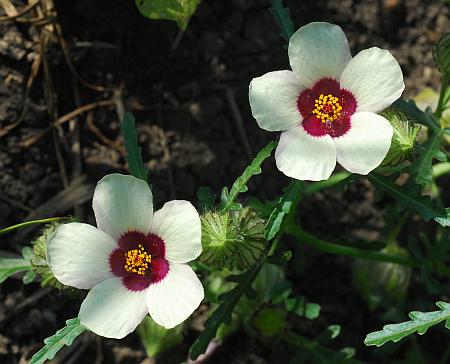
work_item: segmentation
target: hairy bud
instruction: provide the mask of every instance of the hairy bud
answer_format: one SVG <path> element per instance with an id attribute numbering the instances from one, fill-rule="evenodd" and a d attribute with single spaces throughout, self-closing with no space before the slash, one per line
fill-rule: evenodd
<path id="1" fill-rule="evenodd" d="M 265 247 L 264 230 L 265 222 L 261 219 L 252 211 L 248 207 L 238 211 L 231 211 L 223 213 L 210 211 L 205 213 L 201 218 L 202 226 L 202 241 L 203 251 L 199 258 L 204 263 L 215 269 L 219 269 L 227 268 L 231 270 L 236 269 L 242 270 L 247 268 L 260 258 L 261 254 Z"/>
<path id="2" fill-rule="evenodd" d="M 417 137 L 420 130 L 420 125 L 407 118 L 405 114 L 388 109 L 380 114 L 390 122 L 393 127 L 393 134 L 390 148 L 385 158 L 381 164 L 381 166 L 394 166 L 402 163 L 405 159 L 409 158 L 417 142 Z"/>
<path id="3" fill-rule="evenodd" d="M 395 263 L 383 262 L 378 262 L 362 260 L 356 260 L 353 269 L 353 280 L 355 285 L 368 303 L 370 309 L 375 309 L 381 305 L 387 306 L 398 302 L 404 299 L 411 280 L 412 268 Z M 382 252 L 393 255 L 408 256 L 408 252 L 397 245 L 390 245 L 383 249 Z"/>

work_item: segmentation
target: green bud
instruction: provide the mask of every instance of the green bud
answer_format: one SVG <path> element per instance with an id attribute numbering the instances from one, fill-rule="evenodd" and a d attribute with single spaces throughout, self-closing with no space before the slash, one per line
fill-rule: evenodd
<path id="1" fill-rule="evenodd" d="M 433 55 L 438 65 L 441 72 L 444 73 L 450 73 L 450 33 L 445 34 L 433 48 Z"/>
<path id="2" fill-rule="evenodd" d="M 254 320 L 254 325 L 264 337 L 272 337 L 281 333 L 285 325 L 286 321 L 286 314 L 283 310 L 275 308 L 265 308 L 258 312 Z"/>
<path id="3" fill-rule="evenodd" d="M 381 305 L 386 306 L 400 302 L 405 298 L 411 279 L 412 269 L 406 266 L 394 263 L 369 261 L 365 260 L 356 260 L 353 267 L 353 280 L 355 285 L 369 305 L 369 309 L 375 309 Z M 409 256 L 407 251 L 397 245 L 390 245 L 383 249 L 382 252 L 390 255 Z"/>
<path id="4" fill-rule="evenodd" d="M 389 109 L 380 114 L 390 122 L 393 127 L 393 134 L 390 148 L 386 156 L 381 164 L 382 167 L 391 166 L 395 166 L 401 163 L 406 159 L 409 158 L 417 142 L 417 137 L 420 130 L 420 125 L 407 118 L 405 114 Z"/>
<path id="5" fill-rule="evenodd" d="M 201 217 L 202 229 L 202 243 L 203 251 L 199 258 L 201 262 L 205 263 L 215 269 L 223 269 L 223 268 L 243 270 L 247 268 L 260 258 L 261 254 L 265 247 L 264 230 L 265 222 L 252 211 L 248 207 L 238 211 L 231 211 L 223 213 L 208 211 Z"/>

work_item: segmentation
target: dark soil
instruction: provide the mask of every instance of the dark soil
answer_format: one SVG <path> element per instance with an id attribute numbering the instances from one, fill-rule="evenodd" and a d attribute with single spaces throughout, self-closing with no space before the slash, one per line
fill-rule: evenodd
<path id="1" fill-rule="evenodd" d="M 253 155 L 275 135 L 259 129 L 251 115 L 248 100 L 248 85 L 252 78 L 270 71 L 288 68 L 287 52 L 266 0 L 203 1 L 184 35 L 173 22 L 148 20 L 141 16 L 132 1 L 112 0 L 59 1 L 55 2 L 59 22 L 75 68 L 84 81 L 107 88 L 98 92 L 76 81 L 55 38 L 51 40 L 47 55 L 56 103 L 54 119 L 86 104 L 112 98 L 112 90 L 121 90 L 121 100 L 125 109 L 134 113 L 157 205 L 174 198 L 196 201 L 197 187 L 208 186 L 217 194 L 239 176 Z M 120 136 L 120 126 L 116 106 L 99 107 L 45 133 L 51 122 L 47 106 L 48 89 L 42 69 L 34 81 L 29 94 L 27 111 L 21 124 L 0 139 L 0 227 L 16 224 L 31 216 L 42 217 L 36 209 L 60 192 L 79 175 L 85 175 L 91 187 L 108 172 L 127 172 Z M 432 58 L 432 45 L 450 28 L 449 9 L 442 1 L 398 0 L 292 1 L 287 1 L 297 28 L 311 21 L 328 21 L 341 25 L 346 33 L 353 52 L 372 46 L 390 49 L 401 65 L 405 76 L 407 97 L 411 97 L 427 86 L 438 89 L 440 77 Z M 288 273 L 299 291 L 311 301 L 322 304 L 322 314 L 317 321 L 296 323 L 299 332 L 312 338 L 332 324 L 342 324 L 342 333 L 331 346 L 336 349 L 355 347 L 358 357 L 373 363 L 386 363 L 392 347 L 376 350 L 362 345 L 365 334 L 381 327 L 382 317 L 370 311 L 351 283 L 351 259 L 315 253 L 305 248 L 295 250 L 300 268 Z M 70 300 L 53 291 L 42 290 L 36 282 L 24 287 L 19 279 L 9 279 L 0 288 L 0 363 L 22 363 L 40 347 L 44 338 L 54 333 L 69 318 L 76 316 L 81 299 Z M 377 233 L 383 226 L 380 204 L 374 203 L 371 187 L 362 180 L 347 191 L 332 191 L 304 201 L 300 214 L 304 226 L 313 233 L 334 240 L 378 239 Z M 35 28 L 23 23 L 0 22 L 0 132 L 19 118 L 23 110 L 25 85 L 38 48 Z M 135 334 L 121 341 L 99 339 L 88 335 L 68 352 L 60 362 L 91 363 L 133 363 L 145 361 L 145 353 Z M 211 363 L 283 363 L 289 350 L 284 344 L 261 342 L 238 331 L 219 349 Z M 264 174 L 251 181 L 250 192 L 260 198 L 275 198 L 288 183 L 271 160 L 264 165 Z M 36 230 L 27 235 L 13 234 L 2 236 L 1 250 L 17 253 L 32 240 Z M 437 358 L 447 345 L 444 336 L 430 334 L 419 343 Z M 82 220 L 94 223 L 89 201 L 73 209 L 73 205 L 54 211 L 53 215 L 77 214 Z M 180 363 L 198 332 L 190 330 L 182 346 L 162 359 L 163 363 Z M 427 297 L 427 292 L 415 291 L 412 298 Z M 20 9 L 24 4 L 18 0 L 14 4 Z M 81 148 L 77 154 L 77 132 Z"/>

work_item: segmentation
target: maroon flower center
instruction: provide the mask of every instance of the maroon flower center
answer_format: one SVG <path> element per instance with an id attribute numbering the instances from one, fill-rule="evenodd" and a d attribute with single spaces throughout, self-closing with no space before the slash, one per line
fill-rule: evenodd
<path id="1" fill-rule="evenodd" d="M 339 84 L 336 80 L 329 78 L 321 78 L 312 88 L 302 91 L 299 95 L 297 101 L 297 107 L 303 119 L 302 124 L 307 133 L 313 136 L 320 136 L 329 135 L 334 138 L 344 135 L 351 128 L 351 116 L 356 110 L 357 103 L 355 98 L 351 92 L 345 89 L 341 89 Z"/>
<path id="2" fill-rule="evenodd" d="M 121 278 L 125 287 L 132 291 L 140 291 L 146 288 L 151 284 L 158 282 L 166 276 L 169 270 L 169 264 L 165 258 L 165 243 L 160 237 L 152 233 L 146 234 L 135 231 L 129 231 L 120 237 L 117 248 L 110 254 L 109 261 L 111 270 L 116 276 Z"/>

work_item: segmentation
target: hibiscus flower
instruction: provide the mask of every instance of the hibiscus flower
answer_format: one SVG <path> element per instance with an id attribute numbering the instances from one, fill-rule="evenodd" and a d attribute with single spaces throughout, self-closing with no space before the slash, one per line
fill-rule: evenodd
<path id="1" fill-rule="evenodd" d="M 52 272 L 61 283 L 81 289 L 90 289 L 81 306 L 79 314 L 81 324 L 98 335 L 111 338 L 122 338 L 132 332 L 148 313 L 156 323 L 167 328 L 172 328 L 187 319 L 199 305 L 204 296 L 203 287 L 195 273 L 186 263 L 198 257 L 201 252 L 201 226 L 198 213 L 189 202 L 178 200 L 168 202 L 159 210 L 153 213 L 153 198 L 149 186 L 143 181 L 131 176 L 112 174 L 104 177 L 97 185 L 93 199 L 93 208 L 98 228 L 82 223 L 71 223 L 60 226 L 50 238 L 47 247 L 47 261 Z"/>
<path id="2" fill-rule="evenodd" d="M 336 161 L 350 172 L 365 175 L 381 164 L 390 147 L 393 129 L 388 120 L 377 114 L 389 106 L 400 97 L 404 89 L 403 75 L 399 64 L 389 51 L 374 47 L 363 50 L 352 58 L 345 34 L 339 26 L 326 23 L 310 23 L 297 31 L 289 41 L 288 54 L 292 71 L 287 70 L 271 72 L 250 81 L 249 96 L 252 113 L 260 127 L 269 131 L 282 131 L 275 156 L 278 169 L 288 176 L 301 180 L 321 180 L 328 179 L 335 167 Z"/>

